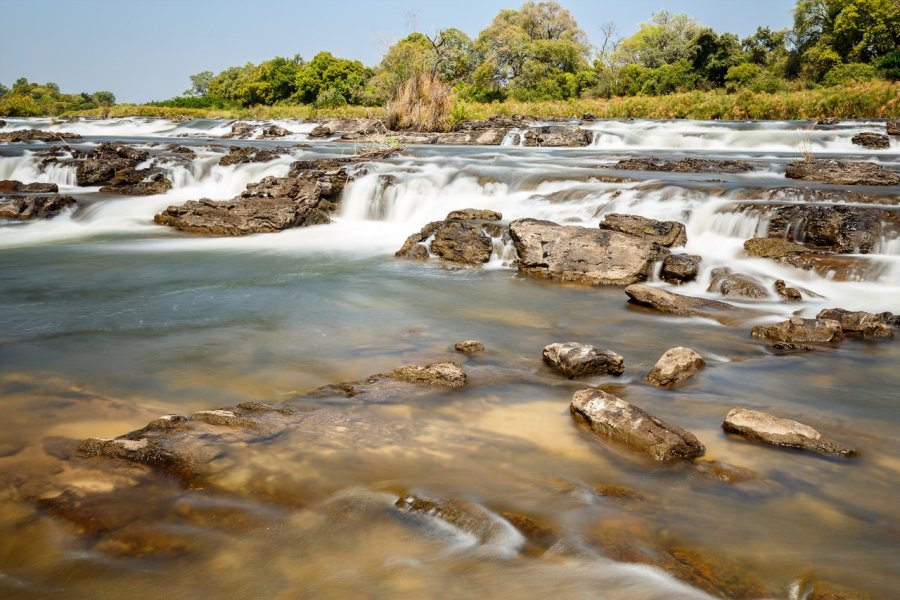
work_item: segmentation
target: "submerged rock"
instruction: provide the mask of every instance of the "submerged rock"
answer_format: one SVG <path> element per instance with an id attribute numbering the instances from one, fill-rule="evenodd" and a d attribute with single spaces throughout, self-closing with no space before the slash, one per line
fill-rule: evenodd
<path id="1" fill-rule="evenodd" d="M 63 211 L 77 204 L 76 199 L 69 195 L 54 194 L 49 196 L 11 196 L 4 198 L 0 198 L 0 219 L 32 220 L 37 219 L 49 219 L 55 217 Z"/>
<path id="2" fill-rule="evenodd" d="M 890 148 L 890 141 L 888 135 L 868 132 L 864 132 L 855 135 L 851 138 L 851 142 L 855 145 L 870 149 L 886 149 Z"/>
<path id="3" fill-rule="evenodd" d="M 586 424 L 597 435 L 617 441 L 651 456 L 654 460 L 661 461 L 686 460 L 700 456 L 705 452 L 705 448 L 691 432 L 665 423 L 654 416 L 631 404 L 602 390 L 586 389 L 575 393 L 570 406 L 573 417 L 576 421 Z"/>
<path id="4" fill-rule="evenodd" d="M 840 322 L 830 319 L 805 319 L 796 316 L 770 326 L 758 325 L 752 328 L 751 336 L 758 339 L 766 339 L 777 342 L 802 343 L 820 343 L 837 342 L 844 338 Z"/>
<path id="5" fill-rule="evenodd" d="M 279 148 L 258 148 L 247 146 L 243 147 L 231 146 L 228 154 L 220 158 L 218 165 L 226 166 L 237 164 L 257 163 L 268 162 L 276 159 L 287 153 L 287 150 Z"/>
<path id="6" fill-rule="evenodd" d="M 588 345 L 571 342 L 566 343 L 556 343 L 548 345 L 543 349 L 543 361 L 559 372 L 570 378 L 605 375 L 621 375 L 624 371 L 624 360 L 622 356 L 614 352 Z"/>
<path id="7" fill-rule="evenodd" d="M 884 211 L 875 209 L 844 205 L 823 206 L 819 205 L 793 205 L 778 207 L 772 210 L 769 225 L 769 236 L 777 238 L 785 238 L 789 236 L 798 241 L 840 253 L 870 253 L 878 246 L 883 234 L 882 222 Z"/>
<path id="8" fill-rule="evenodd" d="M 729 267 L 721 267 L 713 270 L 711 276 L 711 282 L 707 289 L 707 292 L 719 293 L 727 296 L 729 295 L 755 299 L 763 299 L 770 296 L 763 284 L 751 276 L 739 273 L 733 273 Z"/>
<path id="9" fill-rule="evenodd" d="M 742 311 L 738 307 L 724 302 L 702 298 L 687 296 L 667 291 L 663 289 L 645 284 L 633 284 L 625 288 L 625 292 L 633 303 L 653 308 L 661 312 L 681 316 L 700 316 L 718 318 L 728 314 Z"/>
<path id="10" fill-rule="evenodd" d="M 882 339 L 894 338 L 890 320 L 869 312 L 861 311 L 849 311 L 838 308 L 820 310 L 816 318 L 822 320 L 833 320 L 839 322 L 842 332 L 849 335 L 857 335 L 869 338 Z"/>
<path id="11" fill-rule="evenodd" d="M 779 279 L 774 282 L 774 288 L 777 294 L 784 299 L 790 302 L 797 302 L 802 300 L 802 294 L 795 288 L 788 286 L 784 280 Z"/>
<path id="12" fill-rule="evenodd" d="M 79 162 L 76 168 L 76 179 L 79 186 L 108 185 L 122 169 L 133 169 L 140 163 L 148 159 L 149 155 L 146 151 L 136 149 L 128 145 L 109 142 L 105 142 L 90 150 L 83 161 Z"/>
<path id="13" fill-rule="evenodd" d="M 857 454 L 855 450 L 836 441 L 827 438 L 813 428 L 793 420 L 779 418 L 764 412 L 740 408 L 735 408 L 728 413 L 723 423 L 723 429 L 727 432 L 737 434 L 749 440 L 763 442 L 774 445 L 809 450 L 823 454 L 850 456 Z"/>
<path id="14" fill-rule="evenodd" d="M 647 279 L 654 263 L 668 252 L 660 244 L 617 232 L 576 226 L 562 226 L 552 222 L 532 219 L 521 219 L 510 223 L 510 233 L 519 258 L 518 267 L 521 272 L 555 280 L 576 282 L 592 285 L 626 285 Z"/>
<path id="15" fill-rule="evenodd" d="M 881 166 L 871 162 L 848 162 L 828 159 L 824 160 L 799 161 L 792 163 L 786 169 L 786 178 L 807 180 L 840 185 L 860 185 L 887 186 L 900 185 L 900 176 Z"/>
<path id="16" fill-rule="evenodd" d="M 524 145 L 531 147 L 581 147 L 590 145 L 593 140 L 593 132 L 576 126 L 546 126 L 542 127 L 529 129 L 522 134 Z"/>
<path id="17" fill-rule="evenodd" d="M 454 349 L 459 352 L 470 354 L 484 351 L 485 347 L 482 342 L 475 340 L 466 340 L 458 342 L 454 345 Z"/>
<path id="18" fill-rule="evenodd" d="M 688 158 L 675 160 L 661 159 L 653 157 L 646 158 L 633 158 L 621 160 L 613 167 L 618 170 L 653 171 L 683 173 L 739 173 L 755 170 L 752 164 L 742 160 L 715 160 Z"/>
<path id="19" fill-rule="evenodd" d="M 698 373 L 706 365 L 704 360 L 695 350 L 685 347 L 676 347 L 668 350 L 661 356 L 647 376 L 647 381 L 653 385 L 665 389 L 672 389 Z"/>
<path id="20" fill-rule="evenodd" d="M 603 221 L 599 224 L 599 228 L 623 233 L 655 242 L 665 247 L 678 246 L 684 246 L 687 242 L 686 230 L 684 224 L 674 221 L 659 221 L 639 216 L 613 213 L 606 215 Z"/>
<path id="21" fill-rule="evenodd" d="M 670 254 L 663 259 L 660 277 L 668 283 L 677 284 L 684 283 L 695 280 L 699 272 L 701 257 L 696 255 L 680 254 Z"/>
<path id="22" fill-rule="evenodd" d="M 452 362 L 440 362 L 422 366 L 418 365 L 407 365 L 386 373 L 387 377 L 401 381 L 412 383 L 454 388 L 464 386 L 468 378 L 459 364 Z"/>

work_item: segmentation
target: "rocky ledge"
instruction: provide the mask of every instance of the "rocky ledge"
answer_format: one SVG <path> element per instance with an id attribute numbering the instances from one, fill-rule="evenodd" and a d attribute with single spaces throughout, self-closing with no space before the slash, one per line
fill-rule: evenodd
<path id="1" fill-rule="evenodd" d="M 33 129 L 21 130 L 5 132 L 0 132 L 0 142 L 18 143 L 39 142 L 52 142 L 81 139 L 81 135 L 70 133 L 64 133 Z"/>
<path id="2" fill-rule="evenodd" d="M 674 221 L 659 221 L 644 217 L 625 214 L 611 213 L 606 215 L 599 225 L 601 229 L 619 232 L 655 242 L 662 246 L 668 247 L 677 246 L 684 246 L 687 242 L 686 230 L 684 224 Z"/>
<path id="3" fill-rule="evenodd" d="M 30 220 L 37 219 L 49 219 L 54 217 L 77 204 L 76 199 L 68 195 L 54 194 L 49 196 L 45 195 L 25 196 L 16 195 L 0 198 L 0 219 Z"/>
<path id="4" fill-rule="evenodd" d="M 681 173 L 740 173 L 754 170 L 753 165 L 747 161 L 739 160 L 716 160 L 687 158 L 675 160 L 661 159 L 653 157 L 646 158 L 633 158 L 618 161 L 614 168 L 618 170 L 651 171 Z"/>
<path id="5" fill-rule="evenodd" d="M 840 185 L 856 185 L 889 186 L 900 185 L 900 175 L 872 162 L 847 162 L 829 159 L 824 160 L 797 161 L 788 166 L 785 173 L 787 178 L 812 181 Z"/>

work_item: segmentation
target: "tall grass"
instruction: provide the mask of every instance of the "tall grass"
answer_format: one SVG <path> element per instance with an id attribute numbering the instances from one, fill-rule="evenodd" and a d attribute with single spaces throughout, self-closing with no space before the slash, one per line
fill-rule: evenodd
<path id="1" fill-rule="evenodd" d="M 453 106 L 453 95 L 450 87 L 428 73 L 419 72 L 401 85 L 396 95 L 385 107 L 385 122 L 391 130 L 407 130 L 424 132 L 447 131 L 450 126 L 450 119 Z"/>

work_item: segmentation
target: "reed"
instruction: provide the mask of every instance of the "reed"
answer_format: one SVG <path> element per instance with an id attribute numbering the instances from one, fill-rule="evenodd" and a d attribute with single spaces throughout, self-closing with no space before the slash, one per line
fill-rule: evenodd
<path id="1" fill-rule="evenodd" d="M 435 77 L 423 71 L 416 74 L 400 86 L 396 95 L 385 107 L 385 121 L 390 129 L 426 132 L 445 131 L 449 129 L 451 114 L 453 110 L 453 96 L 451 88 Z"/>

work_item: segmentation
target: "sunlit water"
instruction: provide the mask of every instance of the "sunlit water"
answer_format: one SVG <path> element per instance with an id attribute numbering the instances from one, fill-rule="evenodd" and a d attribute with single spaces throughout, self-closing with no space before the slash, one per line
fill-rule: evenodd
<path id="1" fill-rule="evenodd" d="M 33 153 L 42 146 L 0 146 L 0 179 L 55 182 L 82 202 L 78 209 L 47 222 L 0 224 L 0 452 L 0 595 L 7 597 L 442 597 L 701 598 L 705 595 L 653 567 L 609 561 L 600 538 L 645 532 L 729 561 L 758 576 L 777 597 L 785 597 L 796 578 L 824 578 L 893 598 L 898 572 L 900 456 L 897 446 L 900 343 L 852 341 L 812 354 L 775 356 L 749 337 L 749 326 L 725 327 L 709 320 L 666 317 L 629 306 L 620 288 L 588 289 L 517 276 L 502 243 L 486 267 L 460 268 L 395 260 L 393 253 L 410 233 L 458 208 L 489 208 L 502 212 L 505 221 L 528 216 L 593 227 L 610 211 L 686 222 L 689 242 L 684 251 L 703 256 L 703 273 L 680 291 L 705 296 L 712 268 L 726 265 L 770 283 L 777 277 L 820 296 L 794 306 L 770 300 L 752 304 L 777 320 L 798 311 L 808 317 L 827 307 L 900 312 L 900 247 L 890 232 L 868 260 L 880 266 L 871 277 L 846 281 L 742 256 L 743 240 L 766 233 L 766 216 L 747 208 L 769 189 L 792 185 L 782 175 L 809 123 L 594 122 L 595 145 L 584 149 L 414 147 L 373 165 L 344 191 L 340 212 L 330 225 L 236 239 L 195 238 L 152 225 L 153 215 L 169 205 L 203 197 L 227 200 L 266 175 L 285 175 L 293 159 L 353 152 L 337 143 L 316 143 L 268 164 L 217 166 L 228 124 L 129 119 L 55 124 L 41 120 L 10 120 L 9 128 L 36 126 L 150 144 L 173 141 L 192 144 L 199 156 L 173 170 L 174 188 L 163 196 L 116 198 L 76 186 L 69 167 L 38 170 Z M 45 483 L 105 486 L 52 452 L 54 440 L 120 435 L 168 412 L 181 414 L 248 401 L 304 403 L 294 397 L 319 386 L 432 360 L 462 360 L 471 380 L 465 390 L 379 405 L 351 402 L 329 408 L 392 430 L 395 444 L 373 457 L 365 447 L 324 451 L 328 439 L 300 447 L 273 439 L 266 462 L 245 464 L 246 480 L 215 482 L 229 493 L 210 493 L 159 480 L 138 487 L 143 520 L 191 542 L 182 554 L 119 555 L 20 498 Z M 699 436 L 710 458 L 755 470 L 764 477 L 760 487 L 734 487 L 702 478 L 685 465 L 659 466 L 590 437 L 568 416 L 569 399 L 584 384 L 563 380 L 541 364 L 542 346 L 555 341 L 580 341 L 611 349 L 626 357 L 624 376 L 588 380 Z M 839 461 L 727 439 L 720 422 L 734 406 L 752 407 L 803 421 L 860 450 L 856 459 Z M 399 518 L 392 504 L 398 489 L 471 503 L 495 521 L 494 536 L 481 540 L 434 520 Z M 619 157 L 651 153 L 665 156 L 746 157 L 760 169 L 743 175 L 620 173 L 609 170 Z M 709 363 L 701 375 L 674 393 L 644 385 L 643 377 L 663 351 L 678 344 L 695 348 Z M 524 552 L 523 539 L 498 516 L 503 510 L 526 514 L 560 532 L 580 553 L 536 556 Z M 873 125 L 852 122 L 811 136 L 817 152 L 867 158 L 897 169 L 898 147 L 877 153 L 852 147 L 848 137 Z M 249 523 L 187 522 L 165 507 L 205 503 L 255 516 Z M 592 495 L 598 484 L 627 486 L 645 498 L 635 504 Z M 489 350 L 467 358 L 452 351 L 452 343 L 474 337 Z M 866 189 L 887 210 L 897 210 L 898 188 Z M 310 124 L 277 121 L 303 140 Z M 426 446 L 411 448 L 411 431 L 428 432 Z M 613 174 L 637 180 L 613 184 L 595 177 Z M 378 177 L 391 174 L 399 183 L 384 190 Z"/>

